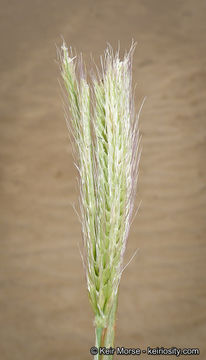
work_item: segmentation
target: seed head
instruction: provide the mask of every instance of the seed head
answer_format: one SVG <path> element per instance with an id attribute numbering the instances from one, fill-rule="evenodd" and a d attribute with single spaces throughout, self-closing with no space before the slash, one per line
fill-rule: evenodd
<path id="1" fill-rule="evenodd" d="M 119 50 L 114 54 L 109 44 L 101 60 L 101 71 L 97 69 L 96 74 L 92 76 L 91 85 L 87 83 L 86 73 L 81 56 L 73 56 L 72 49 L 68 50 L 64 42 L 60 52 L 61 72 L 66 90 L 66 101 L 70 114 L 67 121 L 70 132 L 73 136 L 76 151 L 75 156 L 79 172 L 81 221 L 84 247 L 84 259 L 89 297 L 95 316 L 95 325 L 101 327 L 107 327 L 108 318 L 112 307 L 116 298 L 123 267 L 123 257 L 131 221 L 136 189 L 140 153 L 139 148 L 140 140 L 138 126 L 138 117 L 134 113 L 134 101 L 132 87 L 132 60 L 135 44 L 133 43 L 128 53 L 120 61 Z"/>

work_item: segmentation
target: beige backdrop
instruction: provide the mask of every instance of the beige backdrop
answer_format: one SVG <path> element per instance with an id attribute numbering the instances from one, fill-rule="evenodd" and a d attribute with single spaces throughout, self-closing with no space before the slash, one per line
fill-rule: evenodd
<path id="1" fill-rule="evenodd" d="M 78 192 L 75 169 L 64 119 L 58 82 L 59 70 L 57 65 L 55 44 L 61 46 L 61 34 L 68 44 L 83 52 L 87 62 L 91 52 L 96 60 L 104 50 L 108 41 L 116 48 L 120 39 L 122 52 L 130 46 L 132 38 L 138 42 L 134 57 L 133 75 L 136 86 L 136 107 L 147 96 L 140 123 L 143 140 L 143 145 L 137 201 L 142 200 L 141 208 L 132 226 L 128 241 L 126 262 L 138 247 L 138 254 L 126 270 L 121 281 L 117 326 L 116 345 L 139 347 L 155 346 L 199 347 L 202 354 L 198 357 L 181 357 L 185 359 L 206 359 L 205 254 L 206 215 L 205 166 L 206 144 L 205 140 L 206 92 L 206 2 L 199 0 L 105 0 L 76 0 L 33 0 L 1 1 L 0 44 L 1 53 L 0 60 L 1 80 L 0 85 L 1 119 L 1 185 L 0 202 L 1 206 L 0 299 L 0 360 L 90 360 L 89 348 L 94 344 L 93 316 L 88 301 L 83 270 L 78 247 L 81 242 L 80 225 L 71 204 L 77 204 Z M 142 359 L 152 359 L 145 354 Z M 164 358 L 170 360 L 176 357 L 170 356 Z"/>

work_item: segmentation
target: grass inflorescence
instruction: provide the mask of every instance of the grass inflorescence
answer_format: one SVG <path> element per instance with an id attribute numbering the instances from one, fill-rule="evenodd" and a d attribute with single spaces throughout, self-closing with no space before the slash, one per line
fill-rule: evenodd
<path id="1" fill-rule="evenodd" d="M 61 72 L 66 90 L 66 104 L 69 109 L 69 117 L 67 117 L 67 123 L 74 140 L 76 164 L 79 172 L 81 218 L 84 247 L 84 259 L 89 297 L 94 312 L 97 340 L 97 345 L 102 344 L 103 335 L 108 346 L 113 344 L 113 331 L 117 302 L 119 284 L 123 268 L 123 258 L 132 216 L 138 173 L 138 167 L 140 155 L 140 139 L 138 125 L 138 116 L 134 111 L 134 103 L 132 83 L 132 60 L 135 44 L 133 43 L 128 53 L 120 61 L 119 50 L 114 54 L 109 44 L 101 60 L 101 70 L 96 69 L 89 84 L 82 56 L 73 56 L 73 51 L 63 43 L 60 53 Z"/>

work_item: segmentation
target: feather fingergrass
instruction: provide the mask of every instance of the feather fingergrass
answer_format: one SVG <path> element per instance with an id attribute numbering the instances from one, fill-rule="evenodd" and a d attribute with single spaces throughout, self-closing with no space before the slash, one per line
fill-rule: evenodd
<path id="1" fill-rule="evenodd" d="M 123 256 L 125 251 L 128 234 L 131 223 L 138 175 L 138 168 L 140 157 L 140 139 L 138 125 L 139 114 L 135 115 L 132 82 L 132 61 L 135 45 L 133 41 L 129 51 L 120 61 L 119 50 L 114 54 L 109 44 L 101 60 L 101 71 L 97 69 L 96 74 L 92 76 L 90 86 L 87 79 L 85 67 L 81 56 L 73 56 L 72 48 L 68 49 L 64 42 L 59 53 L 62 75 L 66 91 L 66 106 L 68 106 L 70 115 L 67 119 L 68 128 L 74 139 L 75 157 L 79 173 L 80 197 L 80 207 L 84 249 L 83 259 L 85 268 L 89 298 L 94 312 L 94 321 L 96 332 L 96 343 L 97 349 L 101 346 L 109 347 L 114 345 L 114 331 L 119 285 L 123 269 Z M 112 359 L 112 355 L 101 355 L 97 354 L 94 359 Z"/>

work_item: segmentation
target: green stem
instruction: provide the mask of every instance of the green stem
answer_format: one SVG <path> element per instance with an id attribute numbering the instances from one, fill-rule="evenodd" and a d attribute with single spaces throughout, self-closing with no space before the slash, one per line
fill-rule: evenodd
<path id="1" fill-rule="evenodd" d="M 96 345 L 95 345 L 98 349 L 99 351 L 99 347 L 105 347 L 107 348 L 114 347 L 115 327 L 116 314 L 118 302 L 118 293 L 113 306 L 114 307 L 112 307 L 109 319 L 107 328 L 96 327 L 95 331 L 96 337 Z M 100 355 L 98 354 L 94 356 L 94 360 L 111 360 L 113 359 L 113 355 Z"/>
<path id="2" fill-rule="evenodd" d="M 103 346 L 101 345 L 102 341 L 103 328 L 101 327 L 96 327 L 95 332 L 96 337 L 96 341 L 95 345 L 97 348 L 99 352 L 99 347 Z M 97 355 L 94 356 L 94 360 L 100 360 L 100 356 L 98 352 Z"/>

